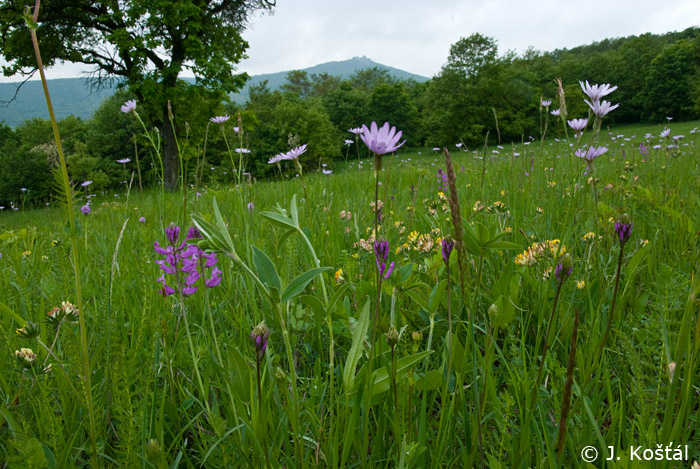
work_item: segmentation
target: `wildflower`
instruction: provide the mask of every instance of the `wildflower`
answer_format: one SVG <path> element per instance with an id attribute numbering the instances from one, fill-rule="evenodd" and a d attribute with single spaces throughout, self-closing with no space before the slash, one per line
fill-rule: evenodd
<path id="1" fill-rule="evenodd" d="M 25 326 L 21 328 L 17 328 L 15 332 L 19 337 L 30 340 L 39 337 L 40 333 L 40 329 L 39 326 L 31 322 L 27 322 Z"/>
<path id="2" fill-rule="evenodd" d="M 663 138 L 664 138 L 668 137 L 670 133 L 670 129 L 669 128 L 665 128 L 660 134 L 660 137 Z"/>
<path id="3" fill-rule="evenodd" d="M 555 271 L 555 277 L 558 282 L 562 283 L 571 275 L 573 268 L 573 260 L 570 254 L 566 253 L 561 257 L 560 261 L 557 265 Z"/>
<path id="4" fill-rule="evenodd" d="M 81 185 L 82 187 L 86 187 L 92 184 L 94 182 L 90 180 L 87 181 L 84 181 Z"/>
<path id="5" fill-rule="evenodd" d="M 560 111 L 561 113 L 560 109 L 556 109 L 549 112 L 554 116 L 558 116 L 556 117 L 560 116 Z"/>
<path id="6" fill-rule="evenodd" d="M 398 142 L 402 135 L 402 131 L 397 132 L 395 127 L 390 127 L 388 121 L 380 128 L 378 128 L 376 122 L 373 121 L 368 129 L 366 125 L 362 125 L 362 133 L 361 137 L 363 141 L 371 151 L 377 155 L 382 155 L 396 151 L 400 147 L 407 141 L 405 140 L 399 144 Z"/>
<path id="7" fill-rule="evenodd" d="M 672 382 L 674 377 L 676 367 L 676 363 L 674 362 L 672 362 L 668 364 L 668 370 L 669 378 L 670 382 Z"/>
<path id="8" fill-rule="evenodd" d="M 295 148 L 286 153 L 283 153 L 279 155 L 278 154 L 279 160 L 297 160 L 300 155 L 306 151 L 307 144 L 303 145 Z"/>
<path id="9" fill-rule="evenodd" d="M 586 160 L 586 161 L 591 162 L 601 155 L 607 152 L 609 149 L 603 146 L 597 147 L 591 145 L 587 150 L 580 149 L 575 152 L 575 155 Z"/>
<path id="10" fill-rule="evenodd" d="M 621 246 L 623 246 L 628 240 L 631 234 L 633 227 L 633 223 L 629 221 L 629 217 L 625 213 L 619 220 L 615 222 L 615 231 L 618 236 Z"/>
<path id="11" fill-rule="evenodd" d="M 361 135 L 363 132 L 363 128 L 357 127 L 358 128 L 354 128 L 348 129 L 348 131 L 356 135 Z"/>
<path id="12" fill-rule="evenodd" d="M 32 366 L 37 357 L 37 355 L 29 348 L 21 348 L 20 350 L 16 350 L 15 355 L 26 368 L 28 368 Z"/>
<path id="13" fill-rule="evenodd" d="M 552 103 L 552 101 L 551 100 L 547 100 L 541 99 L 541 105 L 545 107 L 549 107 Z"/>
<path id="14" fill-rule="evenodd" d="M 395 264 L 396 263 L 392 262 L 387 269 L 386 262 L 389 252 L 388 241 L 374 241 L 374 250 L 377 268 L 379 272 L 379 276 L 385 280 L 390 276 L 394 269 Z"/>
<path id="15" fill-rule="evenodd" d="M 31 255 L 31 251 L 25 251 L 21 253 L 22 257 L 26 257 L 30 255 Z"/>
<path id="16" fill-rule="evenodd" d="M 334 171 L 330 170 L 323 169 L 322 172 L 324 175 L 328 175 L 332 174 L 332 172 Z"/>
<path id="17" fill-rule="evenodd" d="M 614 91 L 619 87 L 616 86 L 610 87 L 610 84 L 604 84 L 600 85 L 596 84 L 591 86 L 586 79 L 585 86 L 583 81 L 579 82 L 582 89 L 585 94 L 593 101 L 597 101 L 601 98 L 608 95 Z"/>
<path id="18" fill-rule="evenodd" d="M 611 106 L 611 103 L 605 100 L 601 101 L 593 101 L 592 103 L 586 100 L 584 100 L 589 106 L 595 115 L 601 118 L 608 114 L 610 112 L 619 107 L 619 103 Z"/>
<path id="19" fill-rule="evenodd" d="M 115 161 L 118 163 L 122 164 L 126 164 L 130 162 L 132 160 L 129 158 L 124 158 L 126 159 L 122 159 Z"/>
<path id="20" fill-rule="evenodd" d="M 224 123 L 230 119 L 230 116 L 228 115 L 224 115 L 222 116 L 218 116 L 210 118 L 211 123 L 222 124 Z"/>
<path id="21" fill-rule="evenodd" d="M 648 240 L 644 239 L 646 240 L 641 240 L 640 243 L 640 247 L 645 247 L 649 244 L 649 240 Z"/>
<path id="22" fill-rule="evenodd" d="M 587 241 L 594 238 L 595 237 L 595 233 L 591 232 L 587 232 L 583 237 L 583 240 L 586 241 Z"/>
<path id="23" fill-rule="evenodd" d="M 442 254 L 443 260 L 446 266 L 449 266 L 449 259 L 452 252 L 454 248 L 454 240 L 450 237 L 452 236 L 448 236 L 442 240 Z"/>
<path id="24" fill-rule="evenodd" d="M 585 280 L 578 280 L 577 279 L 576 284 L 577 289 L 581 290 L 585 288 Z"/>
<path id="25" fill-rule="evenodd" d="M 154 249 L 157 253 L 165 255 L 165 259 L 155 261 L 164 272 L 158 280 L 162 285 L 161 294 L 167 297 L 178 291 L 166 284 L 165 273 L 176 277 L 177 285 L 185 295 L 190 295 L 196 292 L 198 288 L 195 284 L 201 278 L 205 268 L 211 268 L 209 279 L 205 277 L 203 281 L 206 287 L 210 288 L 219 285 L 221 281 L 221 272 L 216 266 L 218 261 L 216 253 L 206 253 L 194 244 L 187 244 L 188 240 L 203 237 L 195 227 L 190 228 L 184 241 L 178 245 L 178 241 L 180 230 L 179 226 L 170 226 L 165 230 L 169 245 L 163 249 L 158 242 L 154 242 Z"/>
<path id="26" fill-rule="evenodd" d="M 250 336 L 254 346 L 256 353 L 256 360 L 259 365 L 263 360 L 268 343 L 268 340 L 270 335 L 270 331 L 264 321 L 256 326 L 251 332 Z"/>
<path id="27" fill-rule="evenodd" d="M 345 279 L 343 269 L 342 271 L 342 268 L 336 271 L 334 275 L 335 283 L 337 284 L 342 283 Z"/>
<path id="28" fill-rule="evenodd" d="M 136 100 L 132 99 L 125 102 L 121 107 L 121 112 L 125 113 L 134 112 L 135 114 L 136 104 Z"/>
<path id="29" fill-rule="evenodd" d="M 138 221 L 141 223 L 145 223 L 146 221 L 145 217 L 141 216 L 143 217 L 140 217 Z"/>
<path id="30" fill-rule="evenodd" d="M 90 214 L 91 213 L 91 209 L 89 205 L 87 203 L 81 207 L 81 212 L 86 215 Z"/>
<path id="31" fill-rule="evenodd" d="M 248 211 L 252 213 L 253 212 L 255 207 L 253 202 L 252 201 L 248 203 L 247 206 Z"/>

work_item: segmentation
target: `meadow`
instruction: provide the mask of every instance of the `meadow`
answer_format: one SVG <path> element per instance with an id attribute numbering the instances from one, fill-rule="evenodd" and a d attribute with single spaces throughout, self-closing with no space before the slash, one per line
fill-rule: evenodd
<path id="1" fill-rule="evenodd" d="M 700 150 L 698 122 L 668 123 L 586 131 L 580 139 L 536 139 L 475 149 L 450 144 L 447 149 L 403 148 L 381 157 L 381 170 L 366 152 L 296 175 L 285 160 L 283 175 L 264 182 L 249 180 L 163 192 L 156 188 L 95 194 L 75 180 L 67 198 L 76 221 L 74 235 L 64 206 L 0 211 L 0 467 L 494 467 L 689 467 L 700 458 L 700 318 L 697 298 L 700 232 Z M 609 149 L 589 165 L 574 153 L 595 143 Z M 599 459 L 586 463 L 593 447 Z M 551 128 L 563 123 L 552 117 Z"/>

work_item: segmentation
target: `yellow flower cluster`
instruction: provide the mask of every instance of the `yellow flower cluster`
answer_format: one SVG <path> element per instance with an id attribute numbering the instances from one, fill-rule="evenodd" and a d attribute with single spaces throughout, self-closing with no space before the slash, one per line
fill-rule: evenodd
<path id="1" fill-rule="evenodd" d="M 586 241 L 593 240 L 591 239 L 595 238 L 595 233 L 591 232 L 587 232 L 583 237 L 583 240 Z"/>
<path id="2" fill-rule="evenodd" d="M 535 242 L 524 252 L 516 256 L 515 263 L 522 266 L 527 266 L 536 264 L 540 258 L 547 257 L 552 257 L 556 254 L 560 244 L 559 238 L 554 240 L 547 240 L 543 242 Z M 558 255 L 562 256 L 566 251 L 566 246 L 562 245 Z"/>

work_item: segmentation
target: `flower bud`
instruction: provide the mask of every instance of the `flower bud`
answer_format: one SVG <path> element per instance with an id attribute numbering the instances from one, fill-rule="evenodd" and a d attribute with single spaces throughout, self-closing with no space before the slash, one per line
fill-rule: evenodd
<path id="1" fill-rule="evenodd" d="M 398 344 L 399 340 L 399 334 L 397 330 L 394 325 L 391 325 L 387 333 L 387 342 L 390 347 L 393 348 Z"/>
<path id="2" fill-rule="evenodd" d="M 625 244 L 629 239 L 631 235 L 633 224 L 627 214 L 623 214 L 615 223 L 615 231 L 618 236 L 619 241 L 621 246 Z"/>
<path id="3" fill-rule="evenodd" d="M 266 325 L 264 321 L 262 321 L 252 330 L 250 335 L 256 352 L 256 358 L 259 364 L 262 360 L 266 350 L 270 333 L 269 329 Z"/>
<path id="4" fill-rule="evenodd" d="M 560 261 L 555 269 L 555 277 L 557 281 L 562 283 L 571 275 L 573 268 L 573 260 L 569 253 L 565 253 L 560 259 Z"/>

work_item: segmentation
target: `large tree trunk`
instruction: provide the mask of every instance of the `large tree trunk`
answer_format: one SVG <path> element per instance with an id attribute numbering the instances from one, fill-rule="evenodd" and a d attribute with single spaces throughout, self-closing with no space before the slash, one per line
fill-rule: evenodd
<path id="1" fill-rule="evenodd" d="M 176 130 L 174 129 L 169 116 L 167 103 L 163 112 L 163 151 L 164 179 L 165 187 L 170 190 L 176 189 L 178 185 L 179 173 L 179 159 L 175 134 Z"/>

